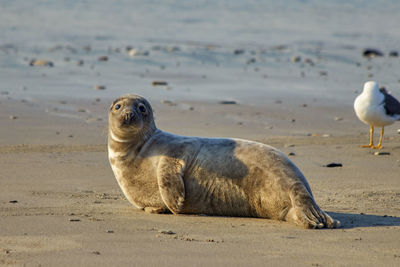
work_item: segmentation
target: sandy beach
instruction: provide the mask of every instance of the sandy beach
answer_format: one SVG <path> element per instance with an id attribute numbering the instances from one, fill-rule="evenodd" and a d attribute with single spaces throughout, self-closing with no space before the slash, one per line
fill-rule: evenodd
<path id="1" fill-rule="evenodd" d="M 394 1 L 385 6 L 367 1 L 363 5 L 349 4 L 344 7 L 337 1 L 327 4 L 285 1 L 281 4 L 233 3 L 180 5 L 178 0 L 160 5 L 123 2 L 114 4 L 99 0 L 96 5 L 81 1 L 70 5 L 61 1 L 29 3 L 14 1 L 1 3 L 0 42 L 0 265 L 9 266 L 244 266 L 399 266 L 400 259 L 400 121 L 386 128 L 382 151 L 359 147 L 369 141 L 369 128 L 358 120 L 353 109 L 353 102 L 365 81 L 375 80 L 400 99 L 399 57 L 389 53 L 399 50 L 400 37 L 395 16 L 399 4 Z M 126 200 L 113 175 L 107 156 L 107 111 L 113 99 L 126 92 L 144 95 L 153 105 L 157 127 L 176 134 L 194 136 L 243 138 L 272 145 L 288 156 L 306 176 L 319 206 L 343 224 L 339 229 L 307 230 L 282 222 L 262 219 L 188 215 L 156 215 L 137 210 Z M 363 57 L 365 48 L 373 48 L 385 53 L 382 57 Z M 325 167 L 331 163 L 341 163 L 342 167 Z M 292 19 L 303 22 L 291 24 Z"/>

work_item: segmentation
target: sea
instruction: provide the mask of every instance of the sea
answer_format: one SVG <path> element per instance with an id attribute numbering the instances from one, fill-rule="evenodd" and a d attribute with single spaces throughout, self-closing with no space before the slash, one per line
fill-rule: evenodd
<path id="1" fill-rule="evenodd" d="M 251 105 L 263 105 L 272 103 L 278 98 L 293 102 L 314 99 L 325 105 L 336 105 L 351 106 L 355 96 L 362 89 L 363 83 L 369 80 L 376 80 L 395 95 L 400 96 L 400 57 L 396 56 L 400 51 L 399 11 L 400 1 L 394 0 L 319 1 L 313 0 L 296 0 L 266 1 L 257 0 L 189 1 L 167 0 L 161 1 L 115 0 L 79 0 L 75 1 L 59 0 L 46 1 L 0 0 L 0 99 L 13 98 L 40 101 L 69 98 L 75 99 L 112 98 L 125 93 L 137 93 L 152 99 L 170 98 L 179 101 L 217 101 L 223 99 L 233 100 Z M 377 51 L 384 56 L 364 57 L 366 49 Z M 35 59 L 51 63 L 44 66 L 34 66 Z M 155 81 L 166 82 L 165 86 L 153 86 Z"/>

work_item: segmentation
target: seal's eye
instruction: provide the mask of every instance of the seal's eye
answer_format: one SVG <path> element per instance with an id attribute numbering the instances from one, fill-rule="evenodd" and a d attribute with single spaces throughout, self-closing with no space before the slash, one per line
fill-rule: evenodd
<path id="1" fill-rule="evenodd" d="M 145 106 L 142 104 L 141 103 L 138 107 L 139 111 L 143 113 L 145 113 L 147 111 Z"/>
<path id="2" fill-rule="evenodd" d="M 115 105 L 115 110 L 116 110 L 120 109 L 121 105 L 120 104 L 116 104 L 118 105 Z"/>

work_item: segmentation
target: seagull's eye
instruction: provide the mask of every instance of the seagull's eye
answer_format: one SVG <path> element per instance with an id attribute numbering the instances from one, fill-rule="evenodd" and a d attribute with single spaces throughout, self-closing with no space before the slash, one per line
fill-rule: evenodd
<path id="1" fill-rule="evenodd" d="M 147 111 L 145 106 L 142 104 L 141 103 L 138 107 L 138 108 L 141 113 L 145 113 Z"/>
<path id="2" fill-rule="evenodd" d="M 118 105 L 115 105 L 115 110 L 116 110 L 120 109 L 121 105 L 120 104 L 116 104 Z"/>

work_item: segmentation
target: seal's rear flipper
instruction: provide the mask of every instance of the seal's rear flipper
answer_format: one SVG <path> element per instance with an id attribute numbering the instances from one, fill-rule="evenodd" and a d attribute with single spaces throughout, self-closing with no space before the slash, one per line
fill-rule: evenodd
<path id="1" fill-rule="evenodd" d="M 304 187 L 304 185 L 300 183 L 296 183 L 291 187 L 290 195 L 292 206 L 289 210 L 286 216 L 285 220 L 306 228 L 310 228 L 314 229 L 318 228 L 336 228 L 340 227 L 340 221 L 332 219 L 329 215 L 320 209 L 312 197 Z"/>
<path id="2" fill-rule="evenodd" d="M 182 172 L 184 164 L 181 160 L 167 157 L 163 157 L 160 161 L 158 166 L 157 173 L 158 184 L 161 196 L 166 206 L 170 209 L 172 213 L 177 214 L 181 212 L 185 198 L 185 192 L 184 183 L 182 177 Z"/>

